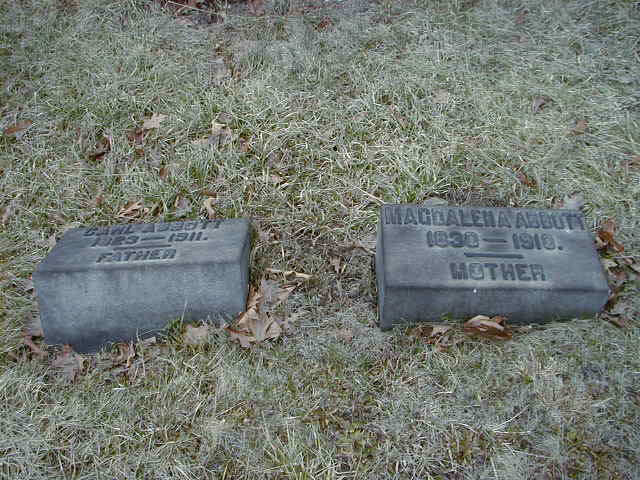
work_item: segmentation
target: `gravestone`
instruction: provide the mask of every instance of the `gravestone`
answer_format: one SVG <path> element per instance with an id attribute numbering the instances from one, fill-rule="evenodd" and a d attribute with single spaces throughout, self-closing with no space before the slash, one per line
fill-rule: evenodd
<path id="1" fill-rule="evenodd" d="M 595 248 L 593 235 L 587 227 L 582 213 L 576 210 L 553 210 L 506 208 L 399 205 L 384 205 L 381 210 L 378 231 L 376 265 L 380 327 L 385 330 L 403 322 L 438 321 L 445 317 L 462 319 L 480 314 L 506 316 L 511 323 L 541 323 L 555 320 L 593 315 L 602 309 L 608 298 L 607 279 Z"/>
<path id="2" fill-rule="evenodd" d="M 172 320 L 194 321 L 206 320 L 215 322 L 224 317 L 232 317 L 245 310 L 248 290 L 248 266 L 250 250 L 250 225 L 247 219 L 199 220 L 179 222 L 117 225 L 101 227 L 78 228 L 67 231 L 54 248 L 37 267 L 33 277 L 45 340 L 52 344 L 71 344 L 77 352 L 92 352 L 111 342 L 125 342 L 150 336 L 161 330 Z"/>

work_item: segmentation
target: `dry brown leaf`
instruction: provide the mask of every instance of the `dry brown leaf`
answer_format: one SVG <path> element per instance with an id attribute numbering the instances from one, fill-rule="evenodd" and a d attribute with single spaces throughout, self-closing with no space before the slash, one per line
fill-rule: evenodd
<path id="1" fill-rule="evenodd" d="M 251 343 L 256 341 L 255 336 L 252 334 L 250 324 L 254 319 L 258 318 L 258 305 L 262 295 L 259 291 L 252 287 L 251 286 L 249 293 L 247 304 L 247 309 L 239 315 L 233 323 L 225 328 L 228 331 L 232 338 L 238 340 L 243 348 L 248 348 L 251 344 Z"/>
<path id="2" fill-rule="evenodd" d="M 275 281 L 271 280 L 261 279 L 259 290 L 260 294 L 260 300 L 258 304 L 261 311 L 267 311 L 275 303 L 278 293 L 279 289 L 279 285 Z"/>
<path id="3" fill-rule="evenodd" d="M 52 363 L 52 366 L 61 370 L 62 375 L 64 379 L 70 382 L 73 382 L 77 376 L 84 368 L 84 358 L 80 355 L 74 352 L 69 345 L 64 345 L 63 349 Z"/>
<path id="4" fill-rule="evenodd" d="M 539 96 L 535 98 L 534 98 L 532 106 L 533 113 L 537 113 L 541 111 L 546 105 L 552 102 L 551 98 L 547 96 Z"/>
<path id="5" fill-rule="evenodd" d="M 611 315 L 607 314 L 603 314 L 602 317 L 606 320 L 618 327 L 621 328 L 629 328 L 631 325 L 629 321 L 623 316 Z"/>
<path id="6" fill-rule="evenodd" d="M 260 312 L 267 313 L 282 303 L 295 289 L 297 285 L 289 285 L 280 287 L 275 281 L 262 279 L 261 281 L 259 293 L 260 293 L 258 308 Z"/>
<path id="7" fill-rule="evenodd" d="M 477 315 L 466 322 L 463 326 L 463 331 L 472 336 L 479 336 L 491 339 L 498 339 L 503 340 L 510 339 L 512 336 L 511 332 L 506 328 L 506 318 L 501 316 L 488 317 L 483 315 Z"/>
<path id="8" fill-rule="evenodd" d="M 248 297 L 247 304 L 247 311 L 257 308 L 262 297 L 262 292 L 252 287 L 250 290 Z"/>
<path id="9" fill-rule="evenodd" d="M 368 235 L 360 239 L 355 241 L 351 244 L 347 246 L 347 248 L 356 249 L 360 249 L 370 255 L 374 255 L 376 247 L 377 242 L 376 235 L 372 234 L 373 235 Z"/>
<path id="10" fill-rule="evenodd" d="M 588 123 L 586 119 L 580 119 L 573 128 L 572 130 L 572 134 L 575 135 L 581 135 L 585 133 L 588 125 Z"/>
<path id="11" fill-rule="evenodd" d="M 615 240 L 614 233 L 615 235 L 615 223 L 609 219 L 603 223 L 601 227 L 597 233 L 597 237 L 607 246 L 608 246 L 618 253 L 622 253 L 624 250 L 624 246 Z"/>
<path id="12" fill-rule="evenodd" d="M 530 177 L 520 170 L 516 172 L 516 175 L 520 182 L 524 185 L 532 188 L 536 186 L 536 181 Z"/>
<path id="13" fill-rule="evenodd" d="M 138 218 L 143 216 L 149 213 L 149 208 L 144 207 L 141 201 L 135 201 L 137 202 L 129 201 L 121 208 L 116 216 L 118 218 L 127 218 L 125 219 L 134 218 Z"/>
<path id="14" fill-rule="evenodd" d="M 161 167 L 158 174 L 161 179 L 165 179 L 168 177 L 169 173 L 169 169 L 165 166 L 164 166 L 162 167 Z"/>
<path id="15" fill-rule="evenodd" d="M 319 31 L 331 26 L 333 23 L 330 18 L 326 17 L 325 18 L 320 21 L 320 22 L 316 24 L 315 29 Z"/>
<path id="16" fill-rule="evenodd" d="M 436 339 L 440 338 L 445 334 L 451 331 L 452 327 L 448 325 L 434 325 L 430 335 L 430 339 Z"/>
<path id="17" fill-rule="evenodd" d="M 627 274 L 620 266 L 616 265 L 616 267 L 608 269 L 609 277 L 609 283 L 613 288 L 617 288 L 623 285 L 628 279 Z"/>
<path id="18" fill-rule="evenodd" d="M 97 142 L 95 147 L 95 151 L 88 156 L 95 161 L 100 161 L 111 151 L 112 147 L 113 141 L 111 136 L 102 136 Z"/>
<path id="19" fill-rule="evenodd" d="M 617 287 L 610 287 L 609 290 L 610 293 L 607 301 L 604 306 L 603 311 L 607 313 L 614 314 L 621 308 L 620 300 L 623 289 L 622 285 Z"/>
<path id="20" fill-rule="evenodd" d="M 616 313 L 622 306 L 618 301 L 624 289 L 625 284 L 630 279 L 625 267 L 629 265 L 622 259 L 610 259 L 604 258 L 600 260 L 608 275 L 609 295 L 607 302 L 605 305 L 604 310 L 609 314 L 614 315 L 618 314 Z"/>
<path id="21" fill-rule="evenodd" d="M 452 331 L 452 326 L 443 324 L 439 324 L 433 325 L 428 324 L 424 325 L 419 325 L 412 330 L 411 334 L 420 338 L 425 338 L 428 344 L 434 345 L 437 351 L 442 352 L 446 351 L 452 344 L 449 335 Z"/>
<path id="22" fill-rule="evenodd" d="M 599 250 L 604 249 L 607 245 L 600 237 L 596 235 L 594 241 L 596 249 Z"/>
<path id="23" fill-rule="evenodd" d="M 133 358 L 135 357 L 136 353 L 133 343 L 117 343 L 118 352 L 112 355 L 113 363 L 114 366 L 119 365 L 124 365 L 126 369 L 131 366 Z"/>
<path id="24" fill-rule="evenodd" d="M 33 337 L 28 335 L 24 335 L 23 338 L 22 343 L 29 348 L 32 354 L 40 359 L 46 358 L 48 354 L 47 351 L 43 349 L 33 341 Z"/>
<path id="25" fill-rule="evenodd" d="M 282 331 L 281 327 L 275 319 L 265 314 L 252 314 L 243 316 L 241 321 L 234 325 L 226 327 L 231 337 L 238 340 L 243 347 L 248 347 L 253 343 L 261 343 L 268 339 L 273 339 L 279 337 Z"/>
<path id="26" fill-rule="evenodd" d="M 242 138 L 238 139 L 239 149 L 242 153 L 246 153 L 250 151 L 252 147 L 252 143 L 251 139 L 247 139 Z"/>
<path id="27" fill-rule="evenodd" d="M 155 128 L 159 128 L 160 124 L 168 117 L 163 114 L 156 114 L 154 113 L 151 117 L 143 122 L 142 129 L 145 130 L 150 130 Z"/>
<path id="28" fill-rule="evenodd" d="M 254 341 L 253 337 L 250 337 L 246 332 L 237 330 L 230 326 L 226 326 L 226 330 L 229 334 L 233 340 L 238 340 L 240 344 L 243 348 L 249 348 L 251 345 L 251 341 Z"/>
<path id="29" fill-rule="evenodd" d="M 134 147 L 138 148 L 144 146 L 144 141 L 147 135 L 148 130 L 142 128 L 138 128 L 128 132 L 127 137 L 130 143 L 134 145 Z"/>
<path id="30" fill-rule="evenodd" d="M 290 286 L 285 286 L 280 288 L 277 294 L 275 302 L 272 306 L 271 308 L 274 308 L 279 305 L 287 298 L 288 298 L 295 289 L 298 286 L 294 285 L 288 285 Z"/>
<path id="31" fill-rule="evenodd" d="M 216 218 L 215 209 L 214 211 L 213 205 L 215 201 L 215 197 L 207 197 L 203 202 L 203 206 L 207 212 L 207 216 L 209 220 L 212 220 Z"/>
<path id="32" fill-rule="evenodd" d="M 208 340 L 210 333 L 211 326 L 207 324 L 204 324 L 200 326 L 196 326 L 188 324 L 185 331 L 184 336 L 184 342 L 188 345 L 201 345 L 205 344 Z"/>
<path id="33" fill-rule="evenodd" d="M 627 303 L 628 302 L 618 302 L 611 310 L 604 312 L 608 315 L 619 316 L 624 316 L 628 314 L 631 308 Z"/>
<path id="34" fill-rule="evenodd" d="M 22 343 L 29 348 L 32 354 L 40 359 L 47 357 L 48 352 L 34 342 L 34 338 L 42 337 L 43 333 L 39 317 L 35 317 L 28 311 L 25 321 L 25 328 L 23 332 L 23 336 Z"/>
<path id="35" fill-rule="evenodd" d="M 414 336 L 427 339 L 428 343 L 434 343 L 445 334 L 452 330 L 452 326 L 448 325 L 439 325 L 423 324 L 425 325 L 420 325 L 412 329 L 411 334 Z"/>
<path id="36" fill-rule="evenodd" d="M 265 314 L 263 314 L 258 317 L 249 319 L 248 325 L 256 342 L 260 343 L 268 339 L 274 339 L 279 337 L 282 332 L 282 330 L 278 322 L 273 318 Z"/>
<path id="37" fill-rule="evenodd" d="M 294 278 L 302 280 L 308 280 L 312 278 L 312 275 L 307 274 L 293 271 L 294 270 L 284 270 L 269 268 L 264 270 L 268 273 L 276 275 L 282 275 L 286 279 L 290 279 Z"/>
<path id="38" fill-rule="evenodd" d="M 16 136 L 25 130 L 32 125 L 32 121 L 26 120 L 28 121 L 23 121 L 17 122 L 9 126 L 3 131 L 3 135 L 8 136 Z"/>
<path id="39" fill-rule="evenodd" d="M 232 138 L 232 132 L 230 128 L 226 125 L 224 123 L 220 123 L 214 120 L 211 125 L 211 133 L 206 141 L 209 144 L 215 147 L 222 146 L 230 142 Z"/>

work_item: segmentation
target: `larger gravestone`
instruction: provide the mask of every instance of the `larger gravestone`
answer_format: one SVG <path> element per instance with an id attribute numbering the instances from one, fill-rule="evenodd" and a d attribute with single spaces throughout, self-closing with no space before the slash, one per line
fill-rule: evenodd
<path id="1" fill-rule="evenodd" d="M 594 245 L 594 237 L 587 227 L 582 214 L 576 210 L 552 210 L 478 207 L 433 207 L 410 205 L 384 205 L 381 210 L 377 241 L 376 264 L 380 328 L 387 329 L 402 322 L 437 321 L 445 317 L 462 318 L 480 314 L 506 316 L 513 323 L 535 323 L 592 315 L 601 310 L 608 298 L 608 284 Z"/>
<path id="2" fill-rule="evenodd" d="M 207 320 L 216 321 L 222 317 L 231 317 L 245 310 L 248 290 L 248 266 L 250 251 L 250 225 L 247 219 L 201 220 L 165 223 L 133 224 L 73 229 L 66 232 L 54 248 L 38 266 L 33 277 L 46 342 L 54 344 L 71 344 L 78 352 L 92 352 L 109 343 L 145 338 L 163 329 L 170 320 L 180 319 L 187 321 Z"/>

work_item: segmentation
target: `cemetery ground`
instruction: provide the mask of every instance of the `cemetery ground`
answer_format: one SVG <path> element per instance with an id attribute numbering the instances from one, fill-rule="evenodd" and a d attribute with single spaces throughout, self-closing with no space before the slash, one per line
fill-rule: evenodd
<path id="1" fill-rule="evenodd" d="M 0 4 L 0 478 L 369 479 L 640 479 L 640 344 L 637 281 L 640 246 L 640 7 L 629 0 L 448 1 L 276 1 L 264 3 L 264 16 L 251 15 L 236 7 L 203 19 L 201 10 L 178 11 L 146 1 L 26 1 Z M 427 203 L 549 208 L 580 205 L 594 233 L 615 294 L 604 315 L 476 336 L 458 327 L 406 326 L 382 333 L 377 326 L 375 277 L 372 265 L 377 217 L 382 203 Z M 44 344 L 37 334 L 37 308 L 29 275 L 66 229 L 78 226 L 208 218 L 251 218 L 255 230 L 252 262 L 253 309 L 246 315 L 270 328 L 257 343 L 237 330 L 171 323 L 165 337 L 86 356 Z"/>

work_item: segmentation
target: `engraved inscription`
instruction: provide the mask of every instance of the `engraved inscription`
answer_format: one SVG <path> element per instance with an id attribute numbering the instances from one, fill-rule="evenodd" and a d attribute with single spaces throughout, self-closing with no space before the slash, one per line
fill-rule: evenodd
<path id="1" fill-rule="evenodd" d="M 88 242 L 87 246 L 91 248 L 109 248 L 96 254 L 95 263 L 100 263 L 154 261 L 166 261 L 174 259 L 179 255 L 179 249 L 176 248 L 175 243 L 196 242 L 208 241 L 207 230 L 220 228 L 222 220 L 198 220 L 179 222 L 119 225 L 103 227 L 94 227 L 86 229 L 83 233 Z"/>
<path id="2" fill-rule="evenodd" d="M 435 208 L 411 206 L 384 206 L 384 224 L 399 225 L 454 226 L 460 227 L 493 228 L 502 228 L 562 230 L 586 230 L 581 213 L 560 211 L 556 212 L 533 211 L 529 212 L 502 210 L 497 212 L 485 209 L 473 209 L 458 207 L 447 207 Z"/>
<path id="3" fill-rule="evenodd" d="M 99 255 L 95 263 L 125 262 L 134 261 L 159 260 L 166 260 L 175 258 L 177 252 L 176 249 L 168 248 L 166 249 L 154 249 L 140 250 L 117 252 L 119 251 L 108 252 L 104 252 Z"/>
<path id="4" fill-rule="evenodd" d="M 542 264 L 548 260 L 553 262 L 558 260 L 558 255 L 568 255 L 561 239 L 569 235 L 581 234 L 587 230 L 581 213 L 570 211 L 550 211 L 519 209 L 500 209 L 453 207 L 426 207 L 406 205 L 384 206 L 382 220 L 385 225 L 409 226 L 414 230 L 417 226 L 424 237 L 425 253 L 439 258 L 438 250 L 447 250 L 444 266 L 448 264 L 450 279 L 457 281 L 477 281 L 485 284 L 495 281 L 520 282 L 548 282 L 552 280 L 549 273 L 553 269 Z"/>
<path id="5" fill-rule="evenodd" d="M 528 264 L 520 263 L 516 264 L 508 263 L 469 263 L 462 262 L 458 263 L 449 263 L 452 280 L 494 280 L 517 281 L 546 281 L 547 279 L 543 266 L 539 264 Z"/>
<path id="6" fill-rule="evenodd" d="M 444 248 L 448 247 L 457 248 L 476 248 L 480 246 L 481 241 L 490 244 L 509 244 L 508 240 L 501 238 L 481 237 L 475 232 L 446 231 L 438 230 L 428 230 L 426 233 L 426 243 L 428 247 L 435 247 Z M 532 234 L 525 232 L 513 234 L 511 238 L 512 242 L 512 247 L 517 250 L 521 249 L 530 250 L 563 250 L 562 246 L 558 245 L 554 237 L 550 234 L 545 233 L 541 234 Z"/>
<path id="7" fill-rule="evenodd" d="M 460 248 L 464 247 L 475 248 L 480 245 L 478 234 L 476 232 L 442 231 L 432 231 L 430 229 L 427 233 L 427 243 L 428 247 L 439 247 L 443 248 L 447 247 Z"/>
<path id="8" fill-rule="evenodd" d="M 86 237 L 108 235 L 120 235 L 136 233 L 150 233 L 176 231 L 205 230 L 209 228 L 217 229 L 223 221 L 219 220 L 198 220 L 196 221 L 191 221 L 164 223 L 132 224 L 101 227 L 94 227 L 86 229 L 82 236 Z"/>

